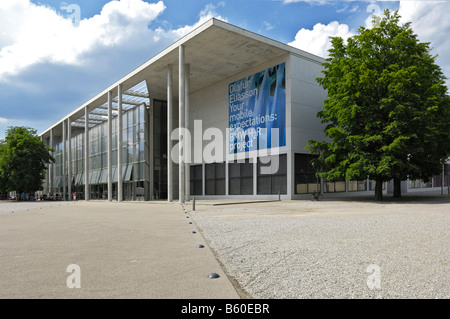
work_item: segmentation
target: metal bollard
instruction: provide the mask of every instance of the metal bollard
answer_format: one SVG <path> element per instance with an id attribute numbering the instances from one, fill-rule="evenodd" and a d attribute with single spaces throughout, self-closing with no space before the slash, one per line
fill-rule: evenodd
<path id="1" fill-rule="evenodd" d="M 192 210 L 195 211 L 195 196 L 193 197 Z"/>

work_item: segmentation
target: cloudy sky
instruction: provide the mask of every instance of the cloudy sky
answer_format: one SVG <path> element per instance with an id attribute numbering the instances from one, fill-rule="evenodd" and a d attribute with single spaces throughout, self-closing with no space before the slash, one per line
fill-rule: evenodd
<path id="1" fill-rule="evenodd" d="M 370 14 L 382 12 L 386 8 L 398 10 L 404 21 L 411 21 L 414 30 L 421 41 L 430 42 L 434 53 L 439 55 L 437 62 L 450 79 L 450 1 L 409 0 L 395 1 L 281 0 L 191 0 L 187 1 L 177 0 L 66 0 L 0 0 L 0 140 L 8 126 L 22 125 L 32 127 L 41 132 L 107 87 L 146 61 L 197 26 L 213 17 L 324 57 L 330 47 L 328 36 L 348 37 L 356 33 L 359 26 L 368 26 Z"/>

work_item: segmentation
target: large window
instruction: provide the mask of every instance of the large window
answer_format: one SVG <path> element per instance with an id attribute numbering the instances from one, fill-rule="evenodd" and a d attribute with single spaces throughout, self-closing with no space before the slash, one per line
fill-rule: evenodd
<path id="1" fill-rule="evenodd" d="M 205 165 L 205 195 L 225 195 L 225 163 L 211 163 Z"/>
<path id="2" fill-rule="evenodd" d="M 441 174 L 434 176 L 426 183 L 421 180 L 408 180 L 408 187 L 409 189 L 414 188 L 418 188 L 439 187 L 445 187 L 450 186 L 450 164 L 445 164 L 443 170 L 443 176 L 441 172 Z M 442 186 L 442 182 L 443 180 L 444 184 Z"/>
<path id="3" fill-rule="evenodd" d="M 202 195 L 202 165 L 200 164 L 198 165 L 191 165 L 190 168 L 190 191 L 191 195 Z"/>
<path id="4" fill-rule="evenodd" d="M 153 164 L 154 168 L 153 179 L 153 197 L 158 199 L 167 198 L 168 183 L 167 178 L 167 101 L 153 100 Z"/>
<path id="5" fill-rule="evenodd" d="M 332 182 L 324 180 L 324 188 L 323 192 L 325 193 L 340 192 L 345 192 L 346 190 L 346 185 L 345 181 L 334 181 Z"/>
<path id="6" fill-rule="evenodd" d="M 311 193 L 320 190 L 320 184 L 318 179 L 315 174 L 315 171 L 310 161 L 315 157 L 309 154 L 295 154 L 295 194 L 302 194 Z M 344 190 L 345 192 L 345 185 Z"/>
<path id="7" fill-rule="evenodd" d="M 258 158 L 257 169 L 257 194 L 287 194 L 287 157 L 285 153 L 280 155 L 266 156 L 267 157 Z"/>
<path id="8" fill-rule="evenodd" d="M 242 163 L 238 162 L 240 161 L 229 163 L 229 195 L 253 195 L 253 163 L 247 159 Z"/>
<path id="9" fill-rule="evenodd" d="M 450 164 L 446 164 L 444 167 L 444 185 L 442 186 L 450 186 Z"/>
<path id="10" fill-rule="evenodd" d="M 431 188 L 432 186 L 432 178 L 430 178 L 428 182 L 424 182 L 423 180 L 408 180 L 408 187 L 409 189 L 418 188 Z"/>
<path id="11" fill-rule="evenodd" d="M 358 181 L 353 180 L 349 181 L 348 182 L 348 190 L 349 192 L 362 191 L 366 191 L 367 189 L 367 180 L 362 180 Z"/>
<path id="12" fill-rule="evenodd" d="M 369 186 L 369 191 L 374 191 L 376 187 L 376 180 L 370 180 L 370 178 L 368 182 Z M 386 184 L 384 181 L 382 184 L 382 190 L 385 190 L 386 188 Z"/>

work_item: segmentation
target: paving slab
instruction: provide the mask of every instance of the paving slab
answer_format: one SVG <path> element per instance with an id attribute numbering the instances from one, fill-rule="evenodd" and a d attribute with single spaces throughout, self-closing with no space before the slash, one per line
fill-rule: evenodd
<path id="1" fill-rule="evenodd" d="M 189 214 L 180 204 L 124 203 L 98 201 L 31 203 L 15 203 L 0 204 L 0 298 L 100 298 L 201 299 L 234 299 L 240 297 L 194 223 L 190 224 Z M 217 273 L 221 277 L 214 279 L 208 278 L 209 273 Z M 67 284 L 69 278 L 69 286 L 80 283 L 80 288 L 69 288 Z M 200 243 L 206 248 L 196 248 Z M 70 265 L 79 266 L 79 270 Z"/>

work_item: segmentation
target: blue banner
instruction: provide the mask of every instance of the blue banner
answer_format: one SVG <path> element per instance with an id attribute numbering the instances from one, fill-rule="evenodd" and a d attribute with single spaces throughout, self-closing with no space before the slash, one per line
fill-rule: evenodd
<path id="1" fill-rule="evenodd" d="M 286 140 L 286 127 L 285 123 L 286 119 L 285 76 L 285 62 L 229 84 L 229 95 L 228 99 L 229 103 L 229 141 L 228 150 L 229 154 L 252 151 L 261 149 L 285 146 Z"/>

